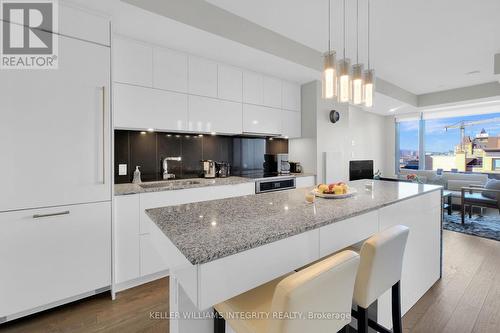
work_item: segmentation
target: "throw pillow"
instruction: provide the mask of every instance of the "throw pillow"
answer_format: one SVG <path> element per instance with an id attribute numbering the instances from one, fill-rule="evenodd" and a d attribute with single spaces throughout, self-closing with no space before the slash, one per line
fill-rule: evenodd
<path id="1" fill-rule="evenodd" d="M 500 180 L 493 179 L 489 179 L 486 184 L 485 186 L 485 190 L 486 189 L 500 190 Z M 483 191 L 483 196 L 488 198 L 495 199 L 495 200 L 500 197 L 500 194 L 495 192 L 489 192 L 485 191 L 484 193 Z"/>

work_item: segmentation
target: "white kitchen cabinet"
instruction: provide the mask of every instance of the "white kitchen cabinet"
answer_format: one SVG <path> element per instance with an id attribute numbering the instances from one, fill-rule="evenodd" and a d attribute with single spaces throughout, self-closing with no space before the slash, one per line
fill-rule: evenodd
<path id="1" fill-rule="evenodd" d="M 188 89 L 188 55 L 164 48 L 155 47 L 153 50 L 153 87 L 156 88 L 180 92 L 187 93 Z"/>
<path id="2" fill-rule="evenodd" d="M 139 194 L 132 195 L 116 196 L 114 200 L 114 216 L 115 222 L 114 226 L 115 238 L 115 246 L 114 259 L 115 271 L 114 278 L 116 284 L 139 278 L 141 274 L 140 269 L 140 240 L 139 236 L 140 230 L 140 207 Z"/>
<path id="3" fill-rule="evenodd" d="M 242 104 L 240 103 L 220 100 L 206 97 L 194 96 L 189 96 L 189 117 L 188 128 L 190 131 L 211 133 L 212 132 L 228 134 L 242 134 Z"/>
<path id="4" fill-rule="evenodd" d="M 156 249 L 151 242 L 151 234 L 144 234 L 140 236 L 140 272 L 143 277 L 163 271 L 167 270 L 169 267 L 167 260 L 158 253 Z"/>
<path id="5" fill-rule="evenodd" d="M 0 256 L 2 260 L 0 267 L 0 296 L 0 317 L 11 319 L 42 309 L 55 302 L 59 304 L 94 294 L 110 287 L 111 281 L 111 201 L 98 203 L 74 205 L 0 213 Z M 61 214 L 43 217 L 44 214 L 57 214 Z"/>
<path id="6" fill-rule="evenodd" d="M 147 87 L 152 87 L 153 75 L 153 48 L 148 44 L 120 37 L 115 37 L 113 41 L 113 81 L 122 83 L 126 83 L 136 85 Z"/>
<path id="7" fill-rule="evenodd" d="M 263 105 L 263 77 L 261 74 L 245 71 L 243 74 L 243 102 L 248 104 Z"/>
<path id="8" fill-rule="evenodd" d="M 293 111 L 283 110 L 281 111 L 282 123 L 282 129 L 281 136 L 289 138 L 297 138 L 301 137 L 301 112 Z"/>
<path id="9" fill-rule="evenodd" d="M 217 80 L 217 63 L 204 59 L 192 56 L 189 56 L 188 63 L 188 73 L 189 93 L 191 94 L 216 98 L 217 96 L 218 83 Z"/>
<path id="10" fill-rule="evenodd" d="M 278 79 L 266 76 L 263 76 L 263 105 L 276 108 L 282 108 L 282 81 Z"/>
<path id="11" fill-rule="evenodd" d="M 151 128 L 159 130 L 167 130 L 181 131 L 187 129 L 188 106 L 188 95 L 179 93 L 124 84 L 114 83 L 114 124 L 115 128 L 122 128 L 145 129 Z"/>
<path id="12" fill-rule="evenodd" d="M 111 200 L 111 167 L 109 82 L 110 84 L 110 48 L 59 35 L 59 66 L 58 70 L 2 71 L 0 78 L 0 99 L 2 103 L 0 127 L 0 149 L 3 163 L 0 163 L 0 174 L 5 175 L 0 193 L 0 211 Z"/>
<path id="13" fill-rule="evenodd" d="M 279 135 L 281 132 L 282 110 L 274 108 L 248 104 L 243 104 L 243 133 L 249 133 L 269 135 Z"/>
<path id="14" fill-rule="evenodd" d="M 233 101 L 238 102 L 242 102 L 242 71 L 236 68 L 218 64 L 218 96 L 220 99 Z"/>
<path id="15" fill-rule="evenodd" d="M 296 179 L 296 188 L 298 188 L 311 187 L 316 185 L 316 181 L 315 178 L 317 178 L 313 175 L 309 176 L 297 176 Z"/>
<path id="16" fill-rule="evenodd" d="M 297 111 L 301 111 L 301 88 L 299 84 L 285 81 L 282 81 L 282 108 L 288 110 Z"/>

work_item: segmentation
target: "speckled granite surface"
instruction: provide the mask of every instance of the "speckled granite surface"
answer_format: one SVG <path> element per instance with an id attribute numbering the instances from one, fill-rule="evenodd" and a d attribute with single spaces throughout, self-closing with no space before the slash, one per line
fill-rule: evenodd
<path id="1" fill-rule="evenodd" d="M 114 184 L 115 195 L 125 195 L 142 193 L 175 190 L 210 186 L 229 185 L 233 185 L 255 181 L 253 179 L 231 176 L 233 177 L 208 179 L 199 178 L 176 180 L 171 180 L 152 182 L 147 182 L 140 184 L 134 184 L 130 183 L 124 184 Z"/>
<path id="2" fill-rule="evenodd" d="M 229 185 L 233 185 L 255 181 L 255 179 L 244 177 L 231 176 L 226 178 L 217 178 L 211 179 L 197 178 L 189 179 L 171 180 L 152 182 L 146 182 L 139 185 L 130 183 L 122 184 L 114 184 L 115 196 L 135 194 L 141 193 L 154 192 L 174 190 L 203 187 L 208 186 Z M 303 173 L 301 174 L 292 174 L 289 176 L 302 177 L 314 176 L 314 174 L 308 173 Z M 196 182 L 189 184 L 185 182 Z"/>
<path id="3" fill-rule="evenodd" d="M 348 183 L 359 191 L 354 197 L 343 199 L 325 199 L 317 198 L 314 204 L 305 203 L 306 189 L 299 189 L 203 202 L 145 210 L 147 214 L 192 264 L 202 264 L 294 235 L 392 204 L 428 192 L 440 190 L 441 186 L 381 181 L 374 181 L 373 191 L 365 190 L 366 179 Z"/>

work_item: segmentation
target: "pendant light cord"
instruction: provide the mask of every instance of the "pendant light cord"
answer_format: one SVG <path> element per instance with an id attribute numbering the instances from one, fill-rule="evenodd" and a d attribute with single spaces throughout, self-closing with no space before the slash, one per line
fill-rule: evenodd
<path id="1" fill-rule="evenodd" d="M 344 38 L 343 45 L 343 57 L 345 61 L 346 55 L 346 51 L 345 53 L 346 47 L 346 0 L 343 0 L 343 40 Z"/>
<path id="2" fill-rule="evenodd" d="M 367 63 L 368 65 L 368 69 L 370 69 L 370 0 L 367 0 L 367 6 L 368 20 L 367 18 L 368 28 L 367 38 L 368 42 L 368 59 Z"/>
<path id="3" fill-rule="evenodd" d="M 359 0 L 357 0 L 356 5 L 356 63 L 359 64 Z"/>
<path id="4" fill-rule="evenodd" d="M 328 49 L 329 55 L 331 52 L 331 16 L 331 0 L 328 0 Z"/>

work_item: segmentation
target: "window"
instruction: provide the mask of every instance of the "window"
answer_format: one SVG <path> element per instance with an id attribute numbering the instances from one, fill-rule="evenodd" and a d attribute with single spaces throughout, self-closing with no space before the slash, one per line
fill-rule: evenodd
<path id="1" fill-rule="evenodd" d="M 493 170 L 498 171 L 500 171 L 500 159 L 494 159 L 493 162 Z"/>
<path id="2" fill-rule="evenodd" d="M 398 165 L 400 169 L 419 169 L 419 120 L 411 120 L 407 121 L 403 121 L 399 122 L 397 127 L 398 129 L 399 155 L 396 159 L 399 161 Z"/>
<path id="3" fill-rule="evenodd" d="M 398 165 L 399 169 L 416 169 L 454 171 L 463 172 L 500 172 L 500 123 L 500 113 L 471 115 L 437 118 L 435 114 L 427 114 L 423 113 L 424 120 L 401 120 L 397 123 L 396 130 L 397 140 L 400 146 L 396 148 Z"/>

